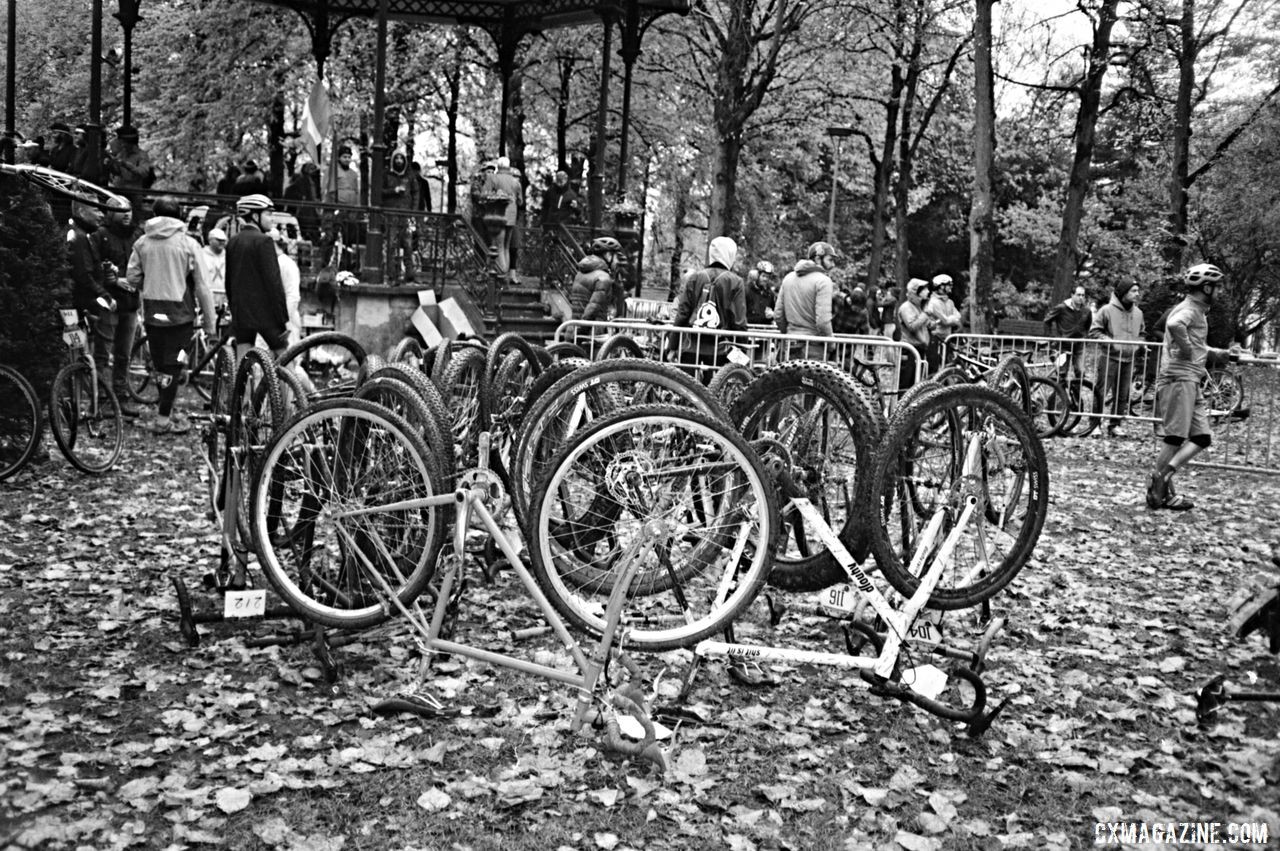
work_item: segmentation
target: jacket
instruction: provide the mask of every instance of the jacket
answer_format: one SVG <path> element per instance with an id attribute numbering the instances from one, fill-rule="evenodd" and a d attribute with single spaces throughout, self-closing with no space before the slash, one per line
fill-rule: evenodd
<path id="1" fill-rule="evenodd" d="M 325 194 L 325 200 L 340 204 L 359 205 L 359 173 L 354 167 L 344 168 L 339 164 L 333 173 L 333 180 Z"/>
<path id="2" fill-rule="evenodd" d="M 677 297 L 673 320 L 673 325 L 681 327 L 693 327 L 694 312 L 699 306 L 704 288 L 709 291 L 708 301 L 713 303 L 720 316 L 720 328 L 728 330 L 746 330 L 746 295 L 744 281 L 730 270 L 736 259 L 736 245 L 728 238 L 718 237 L 710 241 L 708 266 L 687 276 Z"/>
<path id="3" fill-rule="evenodd" d="M 1094 317 L 1089 334 L 1091 338 L 1117 341 L 1107 347 L 1107 354 L 1110 359 L 1123 362 L 1133 361 L 1139 346 L 1131 344 L 1125 345 L 1119 341 L 1143 341 L 1144 321 L 1142 310 L 1135 305 L 1127 310 L 1121 301 L 1113 293 L 1108 304 L 1102 306 Z"/>
<path id="4" fill-rule="evenodd" d="M 145 325 L 174 326 L 195 322 L 195 300 L 199 299 L 205 330 L 213 332 L 214 309 L 211 297 L 203 277 L 202 263 L 199 258 L 200 246 L 188 235 L 186 223 L 172 217 L 156 216 L 146 222 L 143 236 L 135 243 L 128 262 L 127 281 L 141 292 Z"/>
<path id="5" fill-rule="evenodd" d="M 930 317 L 915 303 L 908 297 L 897 307 L 897 317 L 902 342 L 907 342 L 918 348 L 928 346 L 932 338 L 929 326 Z"/>
<path id="6" fill-rule="evenodd" d="M 229 242 L 225 251 L 226 257 L 225 282 L 227 299 L 233 326 L 238 335 L 248 332 L 280 332 L 288 325 L 288 310 L 276 252 L 273 241 L 253 224 L 246 224 Z"/>
<path id="7" fill-rule="evenodd" d="M 782 279 L 775 305 L 774 323 L 782 333 L 818 336 L 832 336 L 832 303 L 835 285 L 819 264 L 806 259 L 796 263 L 792 271 Z"/>
<path id="8" fill-rule="evenodd" d="M 489 195 L 503 194 L 509 198 L 504 212 L 507 226 L 511 227 L 517 223 L 518 213 L 524 208 L 523 195 L 523 189 L 520 182 L 508 168 L 500 168 L 497 172 L 486 175 L 482 187 L 482 194 Z"/>
<path id="9" fill-rule="evenodd" d="M 398 174 L 388 167 L 384 175 L 382 203 L 384 207 L 414 210 L 418 209 L 418 188 L 416 175 L 406 169 Z"/>
<path id="10" fill-rule="evenodd" d="M 1208 327 L 1205 307 L 1191 297 L 1187 297 L 1170 311 L 1165 326 L 1163 338 L 1163 356 L 1160 375 L 1171 379 L 1187 379 L 1200 380 L 1207 376 L 1209 363 L 1216 363 L 1230 354 L 1225 350 L 1213 348 L 1207 345 Z"/>
<path id="11" fill-rule="evenodd" d="M 118 311 L 136 311 L 140 302 L 137 290 L 120 288 L 119 281 L 126 281 L 125 276 L 135 240 L 132 227 L 128 227 L 122 232 L 108 224 L 95 231 L 90 238 L 96 248 L 100 259 L 112 263 L 116 270 L 115 275 L 105 275 L 106 290 L 116 301 Z"/>
<path id="12" fill-rule="evenodd" d="M 130 145 L 122 148 L 113 158 L 110 169 L 115 176 L 113 186 L 121 188 L 148 188 L 155 180 L 155 172 L 150 159 L 146 152 L 136 145 Z"/>
<path id="13" fill-rule="evenodd" d="M 568 295 L 572 307 L 574 319 L 593 320 L 604 320 L 608 318 L 609 307 L 613 300 L 613 281 L 605 261 L 596 255 L 586 255 L 578 264 L 578 270 L 570 286 Z"/>
<path id="14" fill-rule="evenodd" d="M 925 314 L 939 322 L 933 334 L 940 340 L 945 340 L 949 335 L 958 332 L 962 324 L 962 318 L 952 299 L 948 296 L 938 294 L 931 296 L 925 309 Z"/>
<path id="15" fill-rule="evenodd" d="M 108 296 L 104 281 L 101 257 L 92 237 L 96 230 L 90 231 L 80 219 L 73 218 L 67 234 L 67 256 L 70 273 L 73 304 L 79 310 L 96 315 L 103 309 L 96 302 L 96 298 Z"/>
<path id="16" fill-rule="evenodd" d="M 1092 320 L 1092 315 L 1087 305 L 1082 306 L 1077 310 L 1069 300 L 1053 305 L 1047 312 L 1043 321 L 1050 335 L 1071 339 L 1082 339 L 1088 335 Z"/>

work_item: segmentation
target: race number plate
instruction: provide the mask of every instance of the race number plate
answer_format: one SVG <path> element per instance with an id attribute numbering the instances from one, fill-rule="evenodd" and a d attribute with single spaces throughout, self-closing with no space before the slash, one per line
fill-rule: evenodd
<path id="1" fill-rule="evenodd" d="M 907 640 L 922 645 L 932 647 L 941 643 L 943 637 L 941 626 L 942 612 L 938 610 L 923 610 L 909 629 Z"/>
<path id="2" fill-rule="evenodd" d="M 850 613 L 854 610 L 857 598 L 857 593 L 852 586 L 846 583 L 831 586 L 820 592 L 819 606 L 826 614 L 839 615 Z"/>
<path id="3" fill-rule="evenodd" d="M 260 617 L 265 614 L 265 604 L 266 594 L 265 590 L 260 589 L 256 590 L 236 591 L 227 591 L 224 600 L 224 618 L 236 618 Z"/>
<path id="4" fill-rule="evenodd" d="M 79 323 L 79 316 L 77 311 L 73 309 L 59 309 L 59 313 L 64 325 L 70 327 L 76 327 Z"/>
<path id="5" fill-rule="evenodd" d="M 64 341 L 69 347 L 76 348 L 87 347 L 87 336 L 84 330 L 79 328 L 75 328 L 64 331 L 63 336 Z"/>

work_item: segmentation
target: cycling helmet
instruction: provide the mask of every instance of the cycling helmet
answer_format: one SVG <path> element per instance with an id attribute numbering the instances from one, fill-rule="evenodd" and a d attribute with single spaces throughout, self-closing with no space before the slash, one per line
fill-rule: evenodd
<path id="1" fill-rule="evenodd" d="M 950 275 L 943 273 L 933 277 L 932 282 L 934 288 L 939 288 L 951 285 L 954 282 Z"/>
<path id="2" fill-rule="evenodd" d="M 1205 263 L 1192 266 L 1184 274 L 1185 284 L 1189 287 L 1200 287 L 1205 285 L 1220 283 L 1224 276 L 1220 269 L 1214 265 Z"/>
<path id="3" fill-rule="evenodd" d="M 123 212 L 132 211 L 131 203 L 128 199 L 118 195 L 112 195 L 108 200 L 106 204 L 106 210 L 109 212 Z"/>
<path id="4" fill-rule="evenodd" d="M 774 266 L 771 262 L 764 260 L 761 261 L 756 264 L 756 270 L 762 275 L 767 275 L 771 276 L 775 274 Z"/>
<path id="5" fill-rule="evenodd" d="M 252 194 L 243 197 L 238 200 L 236 204 L 236 212 L 241 215 L 264 211 L 270 211 L 274 209 L 274 204 L 267 196 L 260 194 Z"/>
<path id="6" fill-rule="evenodd" d="M 830 243 L 819 241 L 810 245 L 807 251 L 807 259 L 816 262 L 827 256 L 835 258 L 838 255 L 836 250 Z"/>
<path id="7" fill-rule="evenodd" d="M 589 252 L 598 256 L 608 252 L 621 253 L 623 249 L 619 241 L 611 237 L 601 237 L 592 241 L 589 247 Z"/>

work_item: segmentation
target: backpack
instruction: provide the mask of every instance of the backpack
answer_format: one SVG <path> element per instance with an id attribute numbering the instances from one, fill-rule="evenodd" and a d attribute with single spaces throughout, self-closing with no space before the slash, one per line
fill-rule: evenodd
<path id="1" fill-rule="evenodd" d="M 714 283 L 709 275 L 700 272 L 701 288 L 695 300 L 695 305 L 691 318 L 691 326 L 696 328 L 717 329 L 722 328 L 722 322 L 719 310 L 714 300 Z"/>

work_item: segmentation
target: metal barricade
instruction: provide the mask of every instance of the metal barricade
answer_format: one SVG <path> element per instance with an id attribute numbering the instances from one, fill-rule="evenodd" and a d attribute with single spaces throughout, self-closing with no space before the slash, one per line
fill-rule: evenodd
<path id="1" fill-rule="evenodd" d="M 836 365 L 864 383 L 877 388 L 889 407 L 903 389 L 921 378 L 925 365 L 911 345 L 879 336 L 839 335 L 824 337 L 788 334 L 757 326 L 743 331 L 696 328 L 615 319 L 610 321 L 569 321 L 556 330 L 555 341 L 576 343 L 593 358 L 607 339 L 619 334 L 631 338 L 646 357 L 679 366 L 704 383 L 709 383 L 714 374 L 727 364 L 736 363 L 757 371 L 787 360 L 816 360 Z"/>
<path id="2" fill-rule="evenodd" d="M 634 297 L 627 297 L 626 302 L 626 319 L 651 322 L 669 321 L 674 312 L 674 303 L 657 299 Z"/>
<path id="3" fill-rule="evenodd" d="M 1213 428 L 1213 443 L 1210 449 L 1191 463 L 1198 466 L 1253 473 L 1280 474 L 1280 360 L 1245 356 L 1237 363 L 1216 371 L 1215 381 L 1235 383 L 1240 392 L 1238 404 L 1231 410 L 1210 406 L 1210 421 Z"/>
<path id="4" fill-rule="evenodd" d="M 979 363 L 991 368 L 1006 355 L 1018 355 L 1025 363 L 1029 373 L 1055 379 L 1067 389 L 1074 414 L 1086 413 L 1102 420 L 1111 428 L 1126 420 L 1154 422 L 1154 385 L 1162 357 L 1162 344 L 1143 341 L 1115 341 L 1107 339 L 1070 339 L 1051 337 L 957 333 L 947 339 L 947 362 Z"/>

